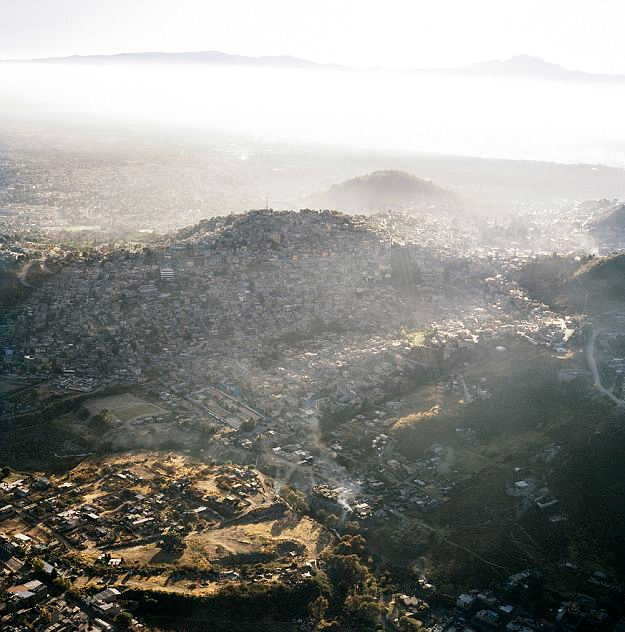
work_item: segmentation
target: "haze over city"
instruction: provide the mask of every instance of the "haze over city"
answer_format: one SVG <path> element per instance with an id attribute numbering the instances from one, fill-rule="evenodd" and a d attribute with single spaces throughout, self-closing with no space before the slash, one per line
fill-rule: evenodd
<path id="1" fill-rule="evenodd" d="M 30 116 L 37 120 L 68 119 L 74 124 L 144 125 L 153 129 L 194 128 L 205 134 L 212 131 L 243 132 L 256 138 L 356 147 L 483 156 L 623 165 L 625 141 L 619 120 L 625 79 L 610 81 L 603 77 L 581 79 L 570 72 L 544 76 L 542 60 L 519 58 L 493 77 L 491 72 L 405 74 L 397 71 L 458 69 L 482 62 L 530 56 L 573 70 L 600 75 L 625 73 L 614 48 L 625 12 L 623 2 L 603 1 L 600 16 L 588 2 L 471 3 L 392 3 L 382 12 L 377 3 L 254 3 L 154 2 L 145 3 L 7 2 L 3 4 L 0 58 L 7 60 L 152 51 L 171 53 L 218 50 L 233 55 L 257 57 L 287 55 L 321 64 L 338 64 L 360 69 L 385 68 L 394 72 L 372 71 L 356 72 L 326 68 L 288 67 L 270 60 L 261 67 L 184 63 L 169 68 L 166 56 L 148 65 L 122 65 L 118 59 L 83 65 L 1 64 L 2 114 L 8 121 Z M 471 19 L 471 15 L 487 15 L 489 20 Z"/>
<path id="2" fill-rule="evenodd" d="M 620 52 L 625 5 L 621 0 L 435 1 L 135 0 L 3 0 L 0 4 L 0 629 L 4 632 L 139 631 L 315 632 L 622 632 L 625 628 L 625 203 L 625 59 Z"/>

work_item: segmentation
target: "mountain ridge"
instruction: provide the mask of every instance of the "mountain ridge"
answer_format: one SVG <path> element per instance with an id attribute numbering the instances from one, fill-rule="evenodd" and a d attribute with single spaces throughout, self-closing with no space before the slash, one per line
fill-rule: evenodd
<path id="1" fill-rule="evenodd" d="M 329 69 L 362 72 L 399 72 L 413 74 L 451 74 L 475 76 L 491 76 L 579 81 L 610 81 L 625 82 L 625 74 L 594 73 L 570 69 L 539 57 L 523 54 L 516 55 L 504 60 L 488 60 L 454 68 L 410 68 L 402 70 L 382 67 L 361 68 L 335 63 L 320 63 L 290 55 L 275 55 L 255 56 L 232 54 L 217 50 L 199 51 L 169 52 L 155 51 L 59 56 L 10 60 L 6 59 L 0 61 L 7 63 L 107 63 L 129 62 L 140 63 L 201 63 L 240 66 L 315 69 Z"/>
<path id="2" fill-rule="evenodd" d="M 263 67 L 320 68 L 349 69 L 349 67 L 336 64 L 326 64 L 314 62 L 289 55 L 273 55 L 255 57 L 245 55 L 231 54 L 216 50 L 207 51 L 171 52 L 148 51 L 144 52 L 126 52 L 111 54 L 100 54 L 78 55 L 12 60 L 1 60 L 5 62 L 24 63 L 102 63 L 118 62 L 151 63 L 196 63 L 236 65 Z"/>
<path id="3" fill-rule="evenodd" d="M 459 69 L 449 71 L 463 74 L 493 76 L 525 77 L 560 80 L 591 81 L 599 80 L 604 81 L 625 81 L 625 75 L 620 74 L 616 75 L 601 73 L 591 73 L 567 68 L 559 64 L 549 62 L 539 57 L 527 55 L 516 55 L 503 61 L 495 60 L 474 63 Z"/>

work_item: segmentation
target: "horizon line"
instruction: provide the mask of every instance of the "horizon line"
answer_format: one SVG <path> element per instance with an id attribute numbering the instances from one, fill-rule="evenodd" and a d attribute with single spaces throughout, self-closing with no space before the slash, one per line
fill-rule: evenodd
<path id="1" fill-rule="evenodd" d="M 91 58 L 112 58 L 128 56 L 154 55 L 173 56 L 210 54 L 221 55 L 227 58 L 255 61 L 272 60 L 281 60 L 321 67 L 331 67 L 349 70 L 367 71 L 410 72 L 449 72 L 476 69 L 483 65 L 492 64 L 499 64 L 503 65 L 521 60 L 544 64 L 546 68 L 572 73 L 617 78 L 624 78 L 625 74 L 616 74 L 600 72 L 593 72 L 569 68 L 539 56 L 519 53 L 506 58 L 495 58 L 472 62 L 461 66 L 445 67 L 409 67 L 405 68 L 389 67 L 380 65 L 363 67 L 344 64 L 336 62 L 319 62 L 286 53 L 271 55 L 251 55 L 236 53 L 231 53 L 216 49 L 164 51 L 160 50 L 128 51 L 121 51 L 110 53 L 75 53 L 64 55 L 55 55 L 40 57 L 12 58 L 1 58 L 0 63 L 25 63 L 73 60 L 87 60 Z"/>

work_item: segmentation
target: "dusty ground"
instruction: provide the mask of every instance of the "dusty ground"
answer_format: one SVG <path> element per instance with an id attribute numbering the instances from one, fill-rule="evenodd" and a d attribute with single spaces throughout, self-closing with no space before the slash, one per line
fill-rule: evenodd
<path id="1" fill-rule="evenodd" d="M 182 578 L 173 580 L 169 577 L 179 568 L 193 568 L 200 572 L 236 569 L 242 565 L 261 563 L 275 565 L 276 573 L 296 560 L 302 562 L 316 559 L 332 538 L 325 528 L 307 516 L 302 516 L 288 510 L 277 519 L 275 512 L 265 516 L 248 516 L 249 512 L 273 507 L 279 500 L 275 495 L 273 482 L 260 473 L 255 471 L 256 479 L 260 482 L 261 490 L 247 495 L 247 504 L 234 519 L 222 520 L 215 514 L 206 517 L 204 522 L 184 537 L 185 548 L 181 553 L 173 553 L 162 550 L 158 538 L 136 545 L 119 545 L 106 549 L 115 557 L 122 557 L 124 562 L 150 566 L 151 576 L 140 575 L 141 569 L 129 573 L 121 572 L 113 581 L 128 586 L 147 587 L 171 590 L 197 590 L 200 594 L 210 592 L 224 581 L 214 583 L 209 579 L 196 580 L 193 588 L 188 587 L 195 582 Z M 142 477 L 142 481 L 128 482 L 128 488 L 148 496 L 153 493 L 151 481 L 157 477 L 168 479 L 190 478 L 193 489 L 201 490 L 204 495 L 223 496 L 229 493 L 217 483 L 218 477 L 224 477 L 235 470 L 229 467 L 209 466 L 196 462 L 179 453 L 144 452 L 115 455 L 101 460 L 87 460 L 69 472 L 67 479 L 82 485 L 81 502 L 85 504 L 96 500 L 105 493 L 101 487 L 102 472 L 111 466 L 117 471 L 128 471 Z M 92 565 L 103 551 L 93 543 L 88 541 L 86 549 L 74 551 L 73 555 Z M 101 576 L 85 576 L 79 579 L 78 585 L 104 581 Z M 114 515 L 116 510 L 100 512 L 102 516 Z"/>
<path id="2" fill-rule="evenodd" d="M 330 541 L 327 531 L 320 525 L 309 518 L 287 513 L 283 518 L 220 528 L 210 528 L 202 532 L 191 533 L 185 539 L 186 548 L 181 556 L 173 556 L 161 550 L 157 543 L 111 549 L 113 555 L 122 557 L 128 562 L 138 562 L 144 564 L 166 564 L 192 566 L 202 569 L 217 565 L 228 567 L 254 560 L 264 560 L 269 561 L 286 558 L 292 550 L 298 558 L 315 559 Z M 90 549 L 84 552 L 84 556 L 94 560 L 99 554 L 98 549 Z"/>
<path id="3" fill-rule="evenodd" d="M 89 400 L 85 405 L 91 414 L 95 414 L 104 409 L 110 410 L 115 417 L 123 421 L 127 421 L 149 415 L 165 414 L 166 410 L 137 397 L 129 392 L 123 394 Z"/>

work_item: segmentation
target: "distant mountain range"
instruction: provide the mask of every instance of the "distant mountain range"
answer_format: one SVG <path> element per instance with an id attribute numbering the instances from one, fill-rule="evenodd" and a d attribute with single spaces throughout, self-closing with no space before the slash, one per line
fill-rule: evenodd
<path id="1" fill-rule="evenodd" d="M 407 209 L 442 203 L 451 205 L 457 201 L 455 194 L 431 182 L 404 171 L 396 170 L 381 170 L 341 182 L 332 186 L 325 192 L 309 196 L 304 202 L 316 208 L 327 208 L 360 213 Z"/>
<path id="2" fill-rule="evenodd" d="M 504 61 L 490 61 L 473 64 L 457 70 L 447 71 L 467 75 L 538 78 L 562 81 L 625 81 L 625 75 L 596 74 L 568 69 L 560 65 L 548 62 L 541 58 L 527 55 L 518 55 Z"/>
<path id="3" fill-rule="evenodd" d="M 16 60 L 22 62 L 101 63 L 192 63 L 215 64 L 238 66 L 312 69 L 319 68 L 353 71 L 359 71 L 355 68 L 337 64 L 322 64 L 288 55 L 254 57 L 250 56 L 230 54 L 219 51 L 208 51 L 169 53 L 159 52 L 137 52 L 106 55 L 74 55 L 66 57 L 54 57 L 34 59 Z M 417 74 L 426 73 L 440 73 L 473 76 L 485 76 L 527 78 L 537 78 L 561 81 L 614 81 L 625 82 L 625 75 L 597 74 L 571 70 L 538 57 L 526 55 L 517 55 L 503 61 L 486 61 L 455 69 L 414 69 L 402 72 Z M 388 68 L 374 68 L 375 72 L 389 72 Z"/>
<path id="4" fill-rule="evenodd" d="M 351 68 L 334 64 L 320 64 L 288 55 L 255 57 L 230 54 L 219 51 L 206 51 L 173 53 L 157 52 L 143 52 L 123 53 L 107 55 L 74 55 L 66 57 L 55 57 L 19 60 L 21 62 L 51 63 L 51 62 L 88 64 L 89 63 L 194 63 L 260 67 L 320 68 L 349 69 Z"/>

